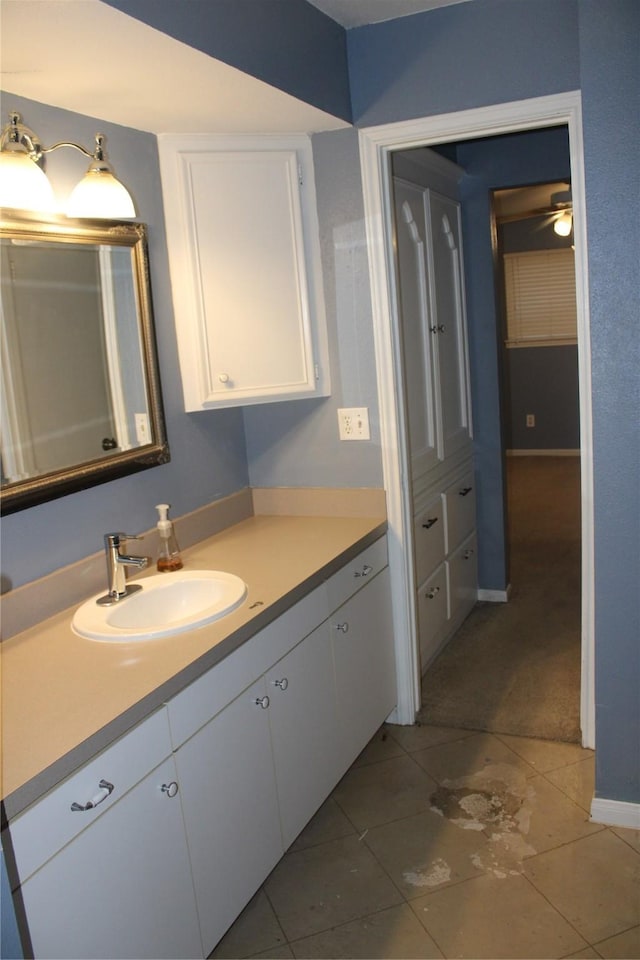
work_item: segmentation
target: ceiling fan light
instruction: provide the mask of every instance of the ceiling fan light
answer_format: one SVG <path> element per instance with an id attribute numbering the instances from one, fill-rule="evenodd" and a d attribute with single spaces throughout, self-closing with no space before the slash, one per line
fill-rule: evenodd
<path id="1" fill-rule="evenodd" d="M 565 212 L 554 221 L 554 231 L 558 236 L 567 237 L 570 235 L 572 228 L 572 216 L 570 212 Z"/>

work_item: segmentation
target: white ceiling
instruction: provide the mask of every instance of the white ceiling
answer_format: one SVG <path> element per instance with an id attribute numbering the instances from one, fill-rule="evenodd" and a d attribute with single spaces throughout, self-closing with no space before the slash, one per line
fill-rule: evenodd
<path id="1" fill-rule="evenodd" d="M 307 0 L 347 29 L 406 16 L 440 7 L 462 2 L 469 2 L 469 0 Z"/>

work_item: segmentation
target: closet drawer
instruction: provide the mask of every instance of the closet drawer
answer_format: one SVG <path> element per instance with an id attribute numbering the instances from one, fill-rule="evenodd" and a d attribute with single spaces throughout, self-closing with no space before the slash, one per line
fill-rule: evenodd
<path id="1" fill-rule="evenodd" d="M 446 506 L 446 551 L 450 555 L 462 540 L 475 529 L 476 504 L 474 475 L 470 471 L 446 489 L 444 495 Z"/>
<path id="2" fill-rule="evenodd" d="M 22 882 L 83 830 L 90 825 L 171 753 L 166 711 L 161 709 L 139 725 L 12 821 L 10 829 L 19 876 Z M 90 800 L 96 805 L 84 810 L 72 809 L 73 804 L 86 805 Z M 100 788 L 100 781 L 108 783 L 114 789 Z M 96 869 L 98 876 L 100 868 L 98 863 Z"/>
<path id="3" fill-rule="evenodd" d="M 330 611 L 334 611 L 340 606 L 351 596 L 370 581 L 383 569 L 387 566 L 387 543 L 386 536 L 383 536 L 332 576 L 326 582 Z"/>
<path id="4" fill-rule="evenodd" d="M 449 575 L 450 597 L 449 617 L 452 621 L 464 618 L 474 605 L 477 599 L 477 557 L 476 538 L 474 534 L 465 541 L 455 552 L 449 560 Z"/>
<path id="5" fill-rule="evenodd" d="M 444 512 L 442 496 L 440 495 L 415 515 L 414 523 L 415 575 L 417 584 L 422 583 L 435 568 L 439 564 L 443 562 L 445 554 L 445 535 Z"/>
<path id="6" fill-rule="evenodd" d="M 431 576 L 417 591 L 417 598 L 418 620 L 421 668 L 423 672 L 439 646 L 448 617 L 448 597 L 446 564 L 442 563 Z"/>

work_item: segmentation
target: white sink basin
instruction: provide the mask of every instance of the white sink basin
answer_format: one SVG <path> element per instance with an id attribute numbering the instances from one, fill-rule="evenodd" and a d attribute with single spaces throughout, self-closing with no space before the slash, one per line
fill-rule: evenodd
<path id="1" fill-rule="evenodd" d="M 97 640 L 130 642 L 171 636 L 209 623 L 229 613 L 242 603 L 247 593 L 246 584 L 235 575 L 219 571 L 200 570 L 158 574 L 137 582 L 138 591 L 109 606 L 98 605 L 97 596 L 88 600 L 77 609 L 72 621 L 72 629 L 82 637 Z"/>

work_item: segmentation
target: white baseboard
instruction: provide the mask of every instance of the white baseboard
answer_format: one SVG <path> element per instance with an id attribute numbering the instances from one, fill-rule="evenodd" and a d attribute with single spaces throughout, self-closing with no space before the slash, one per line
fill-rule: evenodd
<path id="1" fill-rule="evenodd" d="M 494 590 L 478 589 L 477 597 L 478 601 L 489 602 L 507 602 L 511 591 L 511 584 L 509 584 L 505 590 Z"/>
<path id="2" fill-rule="evenodd" d="M 505 456 L 512 457 L 534 456 L 573 457 L 579 457 L 581 452 L 579 448 L 577 449 L 508 449 Z"/>
<path id="3" fill-rule="evenodd" d="M 591 804 L 591 820 L 597 823 L 640 830 L 640 803 L 625 802 L 595 797 Z"/>

